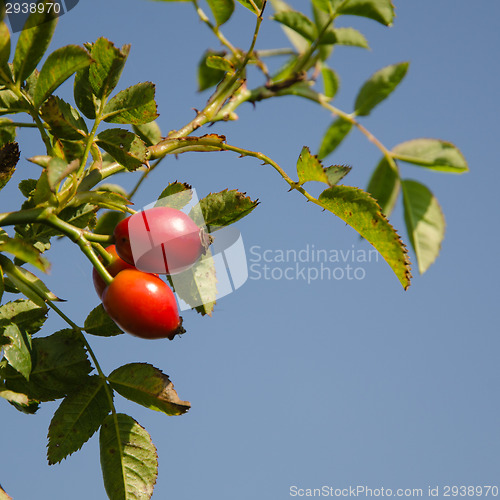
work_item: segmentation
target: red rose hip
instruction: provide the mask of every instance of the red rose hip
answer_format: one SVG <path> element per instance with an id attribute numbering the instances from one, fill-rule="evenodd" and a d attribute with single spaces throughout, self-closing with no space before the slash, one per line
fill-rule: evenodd
<path id="1" fill-rule="evenodd" d="M 108 314 L 123 331 L 138 337 L 149 339 L 167 338 L 171 340 L 178 334 L 184 333 L 174 294 L 167 284 L 158 277 L 152 274 L 148 274 L 137 270 L 126 269 L 120 272 L 103 292 L 102 299 L 104 308 Z"/>
<path id="2" fill-rule="evenodd" d="M 135 214 L 121 221 L 114 230 L 114 235 L 117 253 L 124 260 L 138 269 L 145 272 L 164 274 L 177 274 L 192 266 L 206 250 L 210 242 L 209 237 L 188 215 L 181 211 L 170 207 L 156 207 Z"/>

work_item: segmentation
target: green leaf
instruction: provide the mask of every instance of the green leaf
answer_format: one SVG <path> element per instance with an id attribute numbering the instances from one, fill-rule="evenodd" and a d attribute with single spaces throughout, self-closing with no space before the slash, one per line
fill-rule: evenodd
<path id="1" fill-rule="evenodd" d="M 42 117 L 49 126 L 52 134 L 62 139 L 76 140 L 84 138 L 89 133 L 85 122 L 76 109 L 55 95 L 46 100 L 41 108 L 41 113 Z"/>
<path id="2" fill-rule="evenodd" d="M 2 256 L 0 263 L 14 286 L 28 298 L 41 307 L 45 307 L 45 300 L 60 301 L 58 297 L 49 290 L 46 286 L 39 278 L 29 271 L 19 266 L 12 264 L 9 260 Z M 6 261 L 9 262 L 8 266 L 5 265 Z"/>
<path id="3" fill-rule="evenodd" d="M 53 416 L 49 427 L 47 456 L 49 465 L 55 464 L 80 449 L 100 427 L 106 417 L 111 411 L 111 406 L 106 392 L 105 383 L 96 375 L 87 378 L 85 384 L 75 392 L 69 395 L 63 400 Z"/>
<path id="4" fill-rule="evenodd" d="M 5 118 L 0 118 L 0 146 L 4 147 L 3 146 L 8 143 L 14 142 L 16 137 L 16 126 L 8 126 L 13 123 L 12 120 Z"/>
<path id="5" fill-rule="evenodd" d="M 106 337 L 115 336 L 123 333 L 113 320 L 108 316 L 101 303 L 95 308 L 93 309 L 87 317 L 84 324 L 84 330 L 88 333 L 93 335 Z"/>
<path id="6" fill-rule="evenodd" d="M 46 337 L 32 339 L 32 358 L 34 362 L 29 382 L 16 372 L 8 369 L 3 372 L 6 388 L 16 392 L 26 394 L 30 399 L 42 401 L 51 401 L 65 396 L 76 391 L 86 379 L 92 368 L 88 359 L 84 344 L 80 334 L 70 329 L 65 329 Z"/>
<path id="7" fill-rule="evenodd" d="M 355 113 L 360 116 L 366 116 L 370 114 L 371 110 L 390 95 L 400 83 L 406 74 L 409 67 L 409 62 L 401 63 L 387 66 L 376 72 L 363 84 L 355 100 Z"/>
<path id="8" fill-rule="evenodd" d="M 97 207 L 125 212 L 127 211 L 127 206 L 132 203 L 119 193 L 115 193 L 104 190 L 97 190 L 95 191 L 79 191 L 73 200 L 73 202 L 79 205 L 82 204 L 89 204 Z"/>
<path id="9" fill-rule="evenodd" d="M 48 308 L 38 306 L 37 304 L 29 300 L 23 299 L 18 299 L 18 300 L 6 303 L 0 307 L 0 333 L 2 332 L 4 327 L 12 323 L 16 324 L 20 330 L 32 335 L 39 331 L 43 325 L 47 317 Z"/>
<path id="10" fill-rule="evenodd" d="M 101 132 L 97 137 L 97 144 L 104 150 L 111 155 L 114 159 L 128 170 L 131 171 L 135 170 L 145 163 L 148 157 L 148 151 L 144 142 L 135 134 L 126 130 L 114 128 Z"/>
<path id="11" fill-rule="evenodd" d="M 338 11 L 341 14 L 346 14 L 365 17 L 369 18 L 387 26 L 392 25 L 395 16 L 394 7 L 391 0 L 348 0 L 345 2 L 341 2 L 337 0 L 337 3 L 342 3 Z"/>
<path id="12" fill-rule="evenodd" d="M 239 3 L 245 7 L 253 12 L 254 14 L 259 15 L 261 11 L 263 4 L 263 0 L 238 0 Z"/>
<path id="13" fill-rule="evenodd" d="M 0 229 L 0 252 L 7 252 L 13 255 L 17 258 L 34 266 L 44 272 L 47 272 L 50 268 L 50 264 L 48 260 L 41 255 L 40 251 L 35 248 L 27 242 L 18 238 L 12 238 L 8 236 L 6 232 Z"/>
<path id="14" fill-rule="evenodd" d="M 30 242 L 34 246 L 42 252 L 50 248 L 50 238 L 54 236 L 58 236 L 63 234 L 58 230 L 41 224 L 29 224 L 24 226 L 16 226 L 16 230 L 25 240 Z M 96 205 L 87 204 L 83 204 L 77 207 L 68 206 L 59 213 L 59 218 L 79 228 L 83 229 L 88 227 L 91 229 L 95 226 L 96 218 L 95 214 L 97 209 Z"/>
<path id="15" fill-rule="evenodd" d="M 56 192 L 58 186 L 61 181 L 69 175 L 79 169 L 80 164 L 79 160 L 74 160 L 69 164 L 65 161 L 58 158 L 52 158 L 49 162 L 47 169 L 47 178 L 49 185 L 50 189 L 54 192 Z"/>
<path id="16" fill-rule="evenodd" d="M 9 60 L 11 48 L 10 32 L 8 27 L 4 21 L 0 21 L 0 66 L 6 66 Z"/>
<path id="17" fill-rule="evenodd" d="M 100 100 L 94 97 L 92 93 L 92 88 L 89 81 L 90 75 L 90 70 L 88 66 L 82 70 L 78 71 L 75 76 L 74 87 L 74 96 L 75 102 L 80 111 L 89 119 L 96 119 L 96 108 L 98 107 Z"/>
<path id="18" fill-rule="evenodd" d="M 39 107 L 53 92 L 57 88 L 72 75 L 90 64 L 91 59 L 87 51 L 81 47 L 74 44 L 59 48 L 50 54 L 42 67 L 35 90 L 35 106 Z"/>
<path id="19" fill-rule="evenodd" d="M 223 71 L 224 73 L 229 72 L 234 72 L 235 69 L 233 64 L 229 60 L 217 55 L 209 55 L 206 61 L 206 65 L 210 68 Z"/>
<path id="20" fill-rule="evenodd" d="M 321 160 L 333 152 L 350 132 L 352 128 L 352 123 L 339 117 L 329 126 L 323 138 L 319 149 L 318 156 Z"/>
<path id="21" fill-rule="evenodd" d="M 258 204 L 258 200 L 252 200 L 243 193 L 233 190 L 226 189 L 218 193 L 211 193 L 199 201 L 199 206 L 193 207 L 189 215 L 201 226 L 203 221 L 198 220 L 200 209 L 203 216 L 204 222 L 209 232 L 212 232 L 222 227 L 227 226 L 239 220 L 249 214 Z"/>
<path id="22" fill-rule="evenodd" d="M 143 363 L 131 363 L 120 367 L 115 370 L 108 376 L 108 380 L 111 385 L 119 394 L 128 399 L 147 408 L 165 413 L 168 415 L 180 415 L 186 413 L 191 406 L 189 402 L 180 400 L 174 387 L 168 376 L 158 369 L 149 364 Z"/>
<path id="23" fill-rule="evenodd" d="M 113 43 L 106 39 L 101 37 L 92 45 L 91 54 L 93 61 L 89 68 L 89 82 L 94 94 L 100 99 L 108 97 L 117 85 L 130 50 L 130 45 L 125 45 L 120 49 L 116 48 Z"/>
<path id="24" fill-rule="evenodd" d="M 158 470 L 157 452 L 147 431 L 128 415 L 119 413 L 115 415 L 109 415 L 102 424 L 100 434 L 100 451 L 101 465 L 105 488 L 110 500 L 123 500 L 127 499 L 146 500 L 152 496 L 154 485 L 156 481 Z"/>
<path id="25" fill-rule="evenodd" d="M 445 231 L 445 221 L 443 213 L 438 201 L 429 189 L 419 182 L 412 180 L 403 180 L 402 185 L 405 221 L 410 241 L 415 252 L 420 273 L 424 273 L 436 259 L 439 254 Z"/>
<path id="26" fill-rule="evenodd" d="M 332 1 L 330 0 L 312 0 L 312 2 L 313 6 L 322 11 L 328 14 L 332 11 L 333 5 Z"/>
<path id="27" fill-rule="evenodd" d="M 201 257 L 192 267 L 185 271 L 170 277 L 175 291 L 179 298 L 202 315 L 211 315 L 215 307 L 217 292 L 216 286 L 217 282 L 215 266 L 210 250 L 207 250 L 204 256 Z"/>
<path id="28" fill-rule="evenodd" d="M 285 34 L 293 46 L 299 54 L 303 53 L 307 50 L 310 45 L 309 41 L 292 29 L 291 29 L 283 24 L 281 26 Z M 274 9 L 277 13 L 288 12 L 295 12 L 287 3 L 282 0 L 271 0 L 271 3 Z"/>
<path id="29" fill-rule="evenodd" d="M 278 12 L 271 18 L 274 20 L 294 31 L 307 40 L 314 41 L 317 37 L 317 30 L 315 24 L 306 16 L 300 12 L 292 10 L 287 10 L 285 11 Z"/>
<path id="30" fill-rule="evenodd" d="M 115 227 L 119 222 L 125 218 L 125 214 L 121 212 L 113 211 L 109 211 L 104 213 L 98 218 L 94 231 L 97 234 L 112 235 Z"/>
<path id="31" fill-rule="evenodd" d="M 354 187 L 340 185 L 329 188 L 321 193 L 318 200 L 323 207 L 336 215 L 354 229 L 364 238 L 376 248 L 393 270 L 405 290 L 410 286 L 411 271 L 407 251 L 399 236 L 386 218 L 381 212 L 377 202 L 367 193 Z"/>
<path id="32" fill-rule="evenodd" d="M 333 99 L 337 93 L 340 83 L 338 75 L 331 69 L 325 66 L 323 66 L 321 70 L 322 75 L 323 79 L 324 89 L 324 95 L 329 99 Z"/>
<path id="33" fill-rule="evenodd" d="M 59 217 L 63 220 L 70 223 L 75 226 L 82 229 L 88 227 L 92 228 L 94 224 L 95 218 L 95 207 L 89 204 L 76 207 L 67 207 L 59 213 Z"/>
<path id="34" fill-rule="evenodd" d="M 155 100 L 155 85 L 150 82 L 145 82 L 134 85 L 120 92 L 109 101 L 107 103 L 103 112 L 104 121 L 111 123 L 132 124 L 138 125 L 151 122 L 158 117 L 157 106 Z"/>
<path id="35" fill-rule="evenodd" d="M 35 88 L 36 90 L 36 88 L 40 72 L 36 69 L 27 77 L 27 78 L 23 85 L 23 89 L 34 102 Z"/>
<path id="36" fill-rule="evenodd" d="M 9 29 L 4 21 L 0 21 L 0 80 L 6 83 L 11 81 L 11 73 L 10 69 L 8 65 L 8 61 L 10 56 L 11 46 L 10 32 Z"/>
<path id="37" fill-rule="evenodd" d="M 398 172 L 392 168 L 384 156 L 375 169 L 370 179 L 367 190 L 377 201 L 383 213 L 388 217 L 391 215 L 399 195 L 401 185 Z"/>
<path id="38" fill-rule="evenodd" d="M 353 28 L 347 27 L 333 29 L 334 31 L 336 41 L 335 43 L 340 45 L 355 46 L 367 49 L 369 49 L 369 45 L 368 42 L 362 33 L 357 30 Z"/>
<path id="39" fill-rule="evenodd" d="M 26 102 L 17 96 L 12 91 L 7 89 L 2 89 L 4 90 L 0 90 L 0 114 L 13 114 L 28 111 Z"/>
<path id="40" fill-rule="evenodd" d="M 37 182 L 36 188 L 33 194 L 32 199 L 34 206 L 40 206 L 47 203 L 45 202 L 56 202 L 55 196 L 50 187 L 48 180 L 48 175 L 45 169 L 40 176 Z"/>
<path id="41" fill-rule="evenodd" d="M 44 9 L 44 13 L 38 13 L 30 14 L 19 36 L 16 47 L 13 63 L 13 72 L 16 82 L 21 82 L 27 79 L 32 72 L 33 72 L 45 53 L 51 41 L 57 22 L 57 15 L 53 9 Z"/>
<path id="42" fill-rule="evenodd" d="M 144 141 L 147 146 L 155 145 L 162 140 L 162 134 L 159 126 L 156 121 L 153 121 L 148 123 L 136 125 L 133 125 L 133 131 Z"/>
<path id="43" fill-rule="evenodd" d="M 469 170 L 466 160 L 458 148 L 451 143 L 436 139 L 421 138 L 408 141 L 395 146 L 392 151 L 396 159 L 421 166 L 438 171 L 461 174 Z"/>
<path id="44" fill-rule="evenodd" d="M 30 354 L 31 346 L 30 337 L 22 332 L 15 323 L 11 323 L 4 328 L 2 335 L 10 340 L 9 344 L 3 346 L 4 356 L 8 361 L 10 366 L 18 372 L 27 380 L 29 380 L 32 367 L 31 352 Z"/>
<path id="45" fill-rule="evenodd" d="M 11 178 L 14 173 L 15 169 L 20 157 L 19 147 L 16 142 L 11 142 L 6 144 L 0 148 L 0 190 L 4 187 Z"/>
<path id="46" fill-rule="evenodd" d="M 168 207 L 180 210 L 186 206 L 191 201 L 193 193 L 192 188 L 189 184 L 176 182 L 171 183 L 163 190 L 154 206 L 157 207 Z"/>
<path id="47" fill-rule="evenodd" d="M 310 181 L 316 181 L 325 183 L 330 186 L 337 184 L 343 177 L 348 174 L 352 167 L 342 166 L 332 166 L 325 168 L 322 165 L 317 156 L 312 155 L 308 147 L 304 146 L 297 162 L 297 171 L 300 185 Z"/>
<path id="48" fill-rule="evenodd" d="M 60 154 L 63 159 L 67 162 L 70 163 L 76 160 L 81 161 L 81 159 L 84 155 L 85 147 L 85 140 L 75 140 L 58 139 L 55 143 L 55 150 L 58 155 Z"/>
<path id="49" fill-rule="evenodd" d="M 222 70 L 213 68 L 207 65 L 207 61 L 209 57 L 214 56 L 219 56 L 221 57 L 225 55 L 225 52 L 216 52 L 211 50 L 207 50 L 204 54 L 198 65 L 198 91 L 200 92 L 218 84 L 224 77 L 226 71 Z"/>
<path id="50" fill-rule="evenodd" d="M 217 26 L 220 26 L 229 20 L 233 12 L 235 7 L 234 0 L 206 0 L 213 14 L 216 21 Z"/>
<path id="51" fill-rule="evenodd" d="M 18 184 L 19 189 L 23 195 L 27 198 L 31 196 L 36 188 L 37 180 L 35 179 L 24 179 Z M 47 164 L 50 159 L 52 157 L 48 156 L 47 157 L 48 159 Z"/>

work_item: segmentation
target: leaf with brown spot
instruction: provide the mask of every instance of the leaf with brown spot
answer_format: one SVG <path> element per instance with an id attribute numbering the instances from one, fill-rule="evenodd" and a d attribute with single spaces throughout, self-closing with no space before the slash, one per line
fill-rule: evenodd
<path id="1" fill-rule="evenodd" d="M 188 411 L 191 406 L 189 402 L 180 400 L 169 377 L 161 371 L 150 364 L 142 363 L 131 363 L 122 366 L 113 371 L 107 378 L 112 387 L 121 395 L 126 398 L 150 409 L 163 412 L 169 415 L 180 415 Z"/>

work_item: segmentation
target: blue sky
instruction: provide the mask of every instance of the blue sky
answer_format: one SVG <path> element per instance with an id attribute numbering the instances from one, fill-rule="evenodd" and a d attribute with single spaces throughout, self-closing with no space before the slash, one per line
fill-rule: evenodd
<path id="1" fill-rule="evenodd" d="M 290 498 L 290 486 L 305 488 L 364 486 L 372 488 L 423 488 L 450 485 L 494 485 L 499 483 L 500 453 L 500 384 L 498 318 L 498 220 L 497 89 L 500 73 L 498 54 L 500 4 L 493 0 L 440 2 L 395 0 L 397 19 L 390 29 L 363 18 L 345 17 L 341 25 L 358 27 L 367 37 L 372 51 L 343 47 L 335 51 L 331 63 L 343 82 L 335 105 L 350 113 L 359 86 L 378 68 L 401 61 L 411 61 L 409 73 L 394 94 L 362 122 L 388 147 L 416 137 L 436 137 L 454 142 L 469 160 L 470 172 L 461 176 L 444 175 L 404 164 L 404 175 L 428 184 L 441 203 L 448 223 L 440 259 L 421 277 L 414 268 L 413 285 L 405 293 L 383 259 L 362 264 L 366 276 L 361 280 L 249 279 L 243 287 L 220 301 L 212 318 L 202 318 L 192 311 L 183 313 L 187 334 L 173 342 L 149 342 L 125 335 L 109 339 L 89 338 L 105 371 L 133 361 L 150 362 L 171 376 L 180 397 L 193 403 L 189 414 L 175 418 L 141 408 L 117 396 L 117 409 L 130 414 L 150 432 L 159 452 L 159 477 L 153 499 L 280 500 Z M 205 47 L 219 48 L 215 39 L 197 19 L 191 4 L 114 0 L 100 3 L 84 1 L 60 20 L 51 48 L 94 40 L 103 35 L 118 44 L 133 44 L 119 89 L 141 81 L 156 82 L 160 125 L 165 134 L 189 121 L 209 95 L 196 93 L 196 65 Z M 167 159 L 134 200 L 138 207 L 151 203 L 171 180 L 190 182 L 200 195 L 235 187 L 262 202 L 252 214 L 238 224 L 250 260 L 265 251 L 315 249 L 364 250 L 371 248 L 340 220 L 308 204 L 271 169 L 250 158 L 240 159 L 232 153 L 194 153 Z M 105 498 L 100 469 L 97 436 L 61 464 L 49 467 L 45 461 L 47 427 L 58 403 L 45 403 L 36 416 L 21 415 L 6 403 L 1 406 L 2 444 L 0 482 L 15 500 Z M 239 108 L 240 121 L 215 125 L 209 131 L 226 134 L 230 143 L 267 153 L 292 176 L 302 145 L 316 151 L 331 117 L 318 106 L 289 97 Z M 64 311 L 79 324 L 99 301 L 92 288 L 90 264 L 72 244 L 59 242 L 49 253 L 54 269 L 44 281 L 65 300 Z M 380 153 L 355 131 L 328 160 L 354 167 L 344 183 L 364 187 Z M 44 150 L 32 130 L 20 135 L 22 159 L 15 177 L 1 193 L 0 212 L 13 210 L 20 200 L 15 181 L 37 172 L 25 159 Z M 236 46 L 247 47 L 253 30 L 253 15 L 239 6 L 224 31 Z M 286 40 L 277 24 L 266 18 L 257 48 L 285 47 Z M 390 220 L 407 242 L 400 204 Z M 57 318 L 51 318 L 42 334 L 49 334 L 66 326 Z M 132 187 L 135 176 L 125 174 L 116 180 Z M 65 85 L 60 94 L 71 101 L 71 85 Z M 303 9 L 306 1 L 289 3 Z M 283 263 L 270 263 L 283 271 Z"/>

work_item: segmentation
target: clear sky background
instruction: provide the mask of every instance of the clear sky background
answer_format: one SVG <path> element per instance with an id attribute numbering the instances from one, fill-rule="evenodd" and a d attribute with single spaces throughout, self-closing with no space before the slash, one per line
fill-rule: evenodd
<path id="1" fill-rule="evenodd" d="M 152 363 L 170 376 L 181 399 L 190 400 L 193 408 L 183 417 L 168 417 L 116 397 L 117 410 L 129 413 L 150 432 L 159 454 L 159 476 L 153 499 L 282 500 L 290 498 L 290 486 L 305 488 L 365 486 L 373 488 L 423 488 L 450 485 L 500 485 L 500 348 L 498 302 L 498 219 L 500 178 L 498 161 L 499 1 L 395 0 L 397 19 L 390 29 L 363 18 L 345 17 L 341 23 L 358 28 L 367 36 L 372 51 L 340 46 L 330 62 L 343 80 L 335 105 L 350 113 L 358 88 L 377 69 L 396 62 L 411 61 L 409 73 L 394 94 L 362 122 L 388 147 L 416 137 L 438 137 L 458 144 L 470 164 L 470 172 L 458 177 L 403 165 L 404 176 L 427 183 L 442 204 L 448 225 L 441 256 L 423 277 L 414 270 L 413 286 L 406 293 L 383 259 L 364 264 L 364 280 L 250 280 L 235 293 L 221 300 L 212 318 L 185 312 L 186 335 L 173 341 L 145 341 L 128 336 L 89 339 L 105 371 L 133 361 Z M 191 5 L 133 0 L 83 1 L 60 20 L 50 49 L 90 41 L 104 35 L 119 45 L 130 42 L 133 46 L 118 89 L 143 81 L 156 82 L 160 125 L 165 134 L 187 123 L 209 95 L 196 93 L 196 65 L 207 45 L 218 49 L 217 41 L 198 19 Z M 173 179 L 193 184 L 200 196 L 229 187 L 245 191 L 262 202 L 252 214 L 238 224 L 250 259 L 253 251 L 317 249 L 358 250 L 371 248 L 340 220 L 310 204 L 296 192 L 287 193 L 287 184 L 269 167 L 230 153 L 192 153 L 169 159 L 151 177 L 135 200 L 137 208 L 152 202 Z M 105 499 L 100 467 L 97 434 L 78 452 L 55 467 L 46 465 L 46 431 L 58 403 L 45 403 L 35 416 L 22 415 L 5 402 L 0 409 L 1 435 L 0 482 L 15 500 Z M 316 151 L 331 117 L 312 103 L 289 97 L 239 108 L 240 121 L 213 126 L 209 131 L 226 134 L 230 143 L 267 153 L 294 176 L 296 160 L 304 144 Z M 98 301 L 92 286 L 90 264 L 74 245 L 61 241 L 49 253 L 54 267 L 45 281 L 56 294 L 68 300 L 62 309 L 80 325 Z M 354 167 L 344 184 L 364 187 L 381 154 L 355 130 L 327 163 L 345 163 Z M 44 150 L 34 130 L 20 135 L 22 158 L 16 176 L 0 195 L 0 211 L 13 210 L 20 200 L 15 181 L 38 172 L 25 159 Z M 252 14 L 240 6 L 224 31 L 236 46 L 248 47 L 254 23 Z M 283 47 L 287 42 L 278 24 L 269 20 L 269 10 L 257 48 Z M 407 241 L 400 204 L 391 220 Z M 47 335 L 66 326 L 55 316 L 41 333 Z M 137 176 L 125 174 L 117 180 L 131 187 Z M 61 96 L 72 101 L 71 83 L 60 89 Z M 292 4 L 305 10 L 308 2 L 295 0 Z"/>

